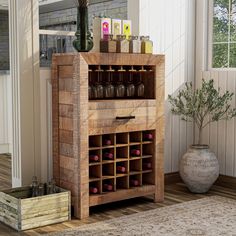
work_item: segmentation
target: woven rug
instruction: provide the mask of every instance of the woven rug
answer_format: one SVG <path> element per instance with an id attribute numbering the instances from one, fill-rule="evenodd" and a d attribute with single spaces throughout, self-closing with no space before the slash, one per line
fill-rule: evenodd
<path id="1" fill-rule="evenodd" d="M 226 198 L 213 196 L 215 197 L 208 197 L 198 200 L 183 203 L 147 211 L 106 221 L 85 225 L 81 227 L 64 231 L 59 233 L 49 234 L 51 236 L 126 236 L 206 236 L 236 236 L 236 201 Z"/>

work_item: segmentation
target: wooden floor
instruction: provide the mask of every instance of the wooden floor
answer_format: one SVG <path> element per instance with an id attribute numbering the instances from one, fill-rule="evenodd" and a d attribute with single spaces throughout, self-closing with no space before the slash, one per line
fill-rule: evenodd
<path id="1" fill-rule="evenodd" d="M 153 203 L 151 198 L 139 198 L 120 202 L 113 204 L 109 204 L 102 206 L 96 207 L 91 209 L 91 213 L 88 219 L 82 221 L 75 219 L 69 222 L 45 227 L 27 231 L 22 233 L 18 233 L 5 226 L 0 224 L 0 236 L 13 235 L 41 235 L 47 233 L 60 231 L 65 229 L 78 227 L 78 226 L 95 222 L 101 221 L 135 213 L 149 210 L 171 205 L 193 200 L 216 195 L 234 199 L 236 200 L 236 189 L 232 189 L 219 186 L 213 186 L 212 190 L 207 194 L 191 194 L 182 183 L 177 184 L 173 184 L 165 186 L 165 201 L 162 203 Z"/>
<path id="2" fill-rule="evenodd" d="M 7 154 L 0 154 L 0 190 L 8 188 L 12 187 L 11 186 L 11 181 L 12 177 L 11 170 L 11 156 Z"/>

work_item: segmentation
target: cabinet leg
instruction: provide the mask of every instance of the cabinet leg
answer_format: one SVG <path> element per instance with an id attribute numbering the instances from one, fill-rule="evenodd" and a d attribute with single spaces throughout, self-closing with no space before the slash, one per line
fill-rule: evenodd
<path id="1" fill-rule="evenodd" d="M 164 194 L 155 193 L 154 196 L 154 202 L 156 203 L 165 201 L 164 200 Z"/>

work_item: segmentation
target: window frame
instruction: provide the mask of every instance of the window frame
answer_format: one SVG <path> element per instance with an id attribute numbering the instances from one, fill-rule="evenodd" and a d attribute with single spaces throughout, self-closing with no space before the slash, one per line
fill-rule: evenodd
<path id="1" fill-rule="evenodd" d="M 208 25 L 207 29 L 208 33 L 207 32 L 208 38 L 208 58 L 208 66 L 207 66 L 209 70 L 218 71 L 236 71 L 236 67 L 220 68 L 214 68 L 212 64 L 213 54 L 213 26 L 214 8 L 214 0 L 208 0 L 208 22 L 207 26 Z"/>

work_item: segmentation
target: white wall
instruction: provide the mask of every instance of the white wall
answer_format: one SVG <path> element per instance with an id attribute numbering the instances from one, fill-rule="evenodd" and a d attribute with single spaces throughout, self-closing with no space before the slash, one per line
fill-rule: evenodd
<path id="1" fill-rule="evenodd" d="M 135 29 L 139 29 L 139 35 L 149 35 L 154 42 L 154 53 L 161 53 L 166 55 L 166 99 L 168 94 L 175 94 L 178 89 L 183 86 L 185 82 L 194 82 L 194 71 L 195 49 L 195 0 L 128 0 L 128 17 L 133 21 Z M 179 159 L 186 150 L 189 145 L 193 143 L 193 126 L 182 121 L 177 117 L 170 114 L 168 102 L 166 100 L 166 124 L 165 147 L 165 172 L 167 173 L 179 171 L 178 170 Z M 137 5 L 139 5 L 139 12 L 134 13 Z"/>
<path id="2" fill-rule="evenodd" d="M 11 153 L 12 151 L 12 114 L 11 85 L 11 80 L 9 74 L 0 74 L 0 153 Z"/>

